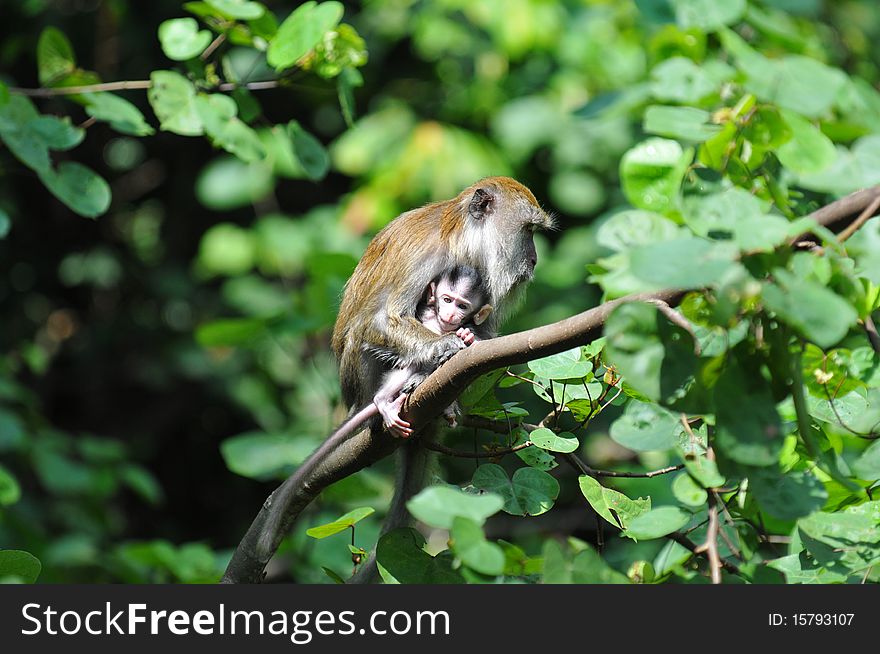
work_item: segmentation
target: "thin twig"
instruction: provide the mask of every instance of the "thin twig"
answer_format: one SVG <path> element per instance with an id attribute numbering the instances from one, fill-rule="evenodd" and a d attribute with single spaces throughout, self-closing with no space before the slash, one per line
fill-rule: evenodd
<path id="1" fill-rule="evenodd" d="M 870 343 L 875 353 L 880 354 L 880 334 L 878 334 L 877 328 L 870 314 L 868 314 L 862 322 Z"/>
<path id="2" fill-rule="evenodd" d="M 675 532 L 667 535 L 668 538 L 684 547 L 692 553 L 696 555 L 706 557 L 708 553 L 704 551 L 698 551 L 701 549 L 698 546 L 685 536 L 677 532 Z M 719 562 L 720 567 L 733 574 L 739 574 L 740 572 L 738 566 L 724 559 L 720 559 Z"/>
<path id="3" fill-rule="evenodd" d="M 435 442 L 431 442 L 427 440 L 422 440 L 421 445 L 427 449 L 446 455 L 461 458 L 494 458 L 513 453 L 532 446 L 532 442 L 528 440 L 521 444 L 508 448 L 493 450 L 482 452 L 476 452 L 453 449 Z"/>
<path id="4" fill-rule="evenodd" d="M 708 523 L 705 545 L 710 568 L 711 579 L 713 584 L 721 584 L 721 561 L 718 550 L 718 540 L 719 526 L 717 500 L 713 492 L 709 494 Z"/>
<path id="5" fill-rule="evenodd" d="M 206 61 L 210 56 L 226 39 L 226 32 L 222 32 L 210 43 L 200 56 L 201 61 Z"/>
<path id="6" fill-rule="evenodd" d="M 880 206 L 880 195 L 878 195 L 864 210 L 857 218 L 842 231 L 838 235 L 837 239 L 839 243 L 843 243 L 853 235 L 867 220 L 873 216 Z"/>
<path id="7" fill-rule="evenodd" d="M 105 92 L 132 90 L 145 90 L 152 87 L 152 80 L 132 80 L 101 83 L 89 85 L 49 88 L 30 88 L 10 87 L 9 92 L 31 97 L 45 98 L 58 96 Z M 263 81 L 250 82 L 243 84 L 227 82 L 220 84 L 215 88 L 220 91 L 231 91 L 241 87 L 250 90 L 261 90 L 275 88 L 281 85 L 281 80 L 267 80 Z"/>

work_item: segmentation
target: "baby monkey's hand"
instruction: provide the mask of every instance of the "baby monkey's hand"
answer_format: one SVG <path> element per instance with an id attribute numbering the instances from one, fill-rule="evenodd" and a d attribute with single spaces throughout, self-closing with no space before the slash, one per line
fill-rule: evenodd
<path id="1" fill-rule="evenodd" d="M 456 331 L 456 336 L 458 336 L 465 345 L 468 346 L 474 343 L 476 339 L 475 334 L 468 328 L 464 327 L 460 328 Z"/>

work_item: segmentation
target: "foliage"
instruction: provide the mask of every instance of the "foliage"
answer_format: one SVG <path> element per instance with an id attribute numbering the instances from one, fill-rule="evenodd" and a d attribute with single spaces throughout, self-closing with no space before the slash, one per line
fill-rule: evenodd
<path id="1" fill-rule="evenodd" d="M 609 315 L 603 339 L 480 378 L 461 397 L 465 412 L 505 432 L 463 429 L 448 434 L 448 446 L 485 455 L 480 463 L 444 456 L 441 477 L 407 505 L 424 529 L 378 534 L 379 517 L 390 498 L 391 463 L 367 469 L 329 488 L 281 548 L 286 572 L 300 582 L 340 581 L 351 562 L 372 546 L 385 582 L 702 583 L 715 571 L 701 551 L 714 550 L 727 564 L 723 581 L 810 583 L 878 582 L 880 448 L 880 359 L 868 336 L 880 299 L 880 236 L 875 218 L 845 241 L 800 217 L 840 196 L 880 182 L 880 62 L 872 45 L 880 31 L 870 0 L 736 0 L 655 0 L 563 2 L 470 0 L 370 2 L 356 9 L 332 1 L 283 7 L 227 0 L 137 6 L 120 0 L 102 8 L 122 44 L 114 69 L 88 47 L 95 35 L 39 1 L 14 10 L 22 37 L 4 35 L 0 84 L 1 149 L 0 254 L 6 268 L 0 288 L 4 324 L 0 370 L 0 546 L 0 580 L 213 582 L 273 483 L 291 473 L 343 416 L 327 340 L 341 290 L 371 234 L 404 209 L 451 196 L 484 174 L 514 174 L 560 215 L 561 232 L 539 238 L 538 273 L 526 305 L 505 331 L 545 324 L 629 293 L 674 287 L 688 290 L 675 316 L 657 304 L 625 303 Z M 27 96 L 19 88 L 40 84 L 51 96 Z M 539 529 L 513 528 L 540 515 Z M 126 78 L 141 84 L 97 86 Z M 573 529 L 563 507 L 580 515 Z"/>

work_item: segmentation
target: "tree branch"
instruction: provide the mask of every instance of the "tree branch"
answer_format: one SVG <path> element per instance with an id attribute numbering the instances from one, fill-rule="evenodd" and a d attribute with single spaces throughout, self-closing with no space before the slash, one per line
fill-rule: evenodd
<path id="1" fill-rule="evenodd" d="M 530 330 L 477 343 L 461 351 L 427 378 L 412 394 L 408 403 L 408 417 L 417 429 L 438 416 L 452 403 L 463 388 L 480 375 L 492 370 L 544 357 L 590 342 L 600 336 L 607 317 L 620 304 L 637 301 L 660 301 L 672 306 L 678 303 L 687 291 L 679 289 L 670 289 L 651 293 L 641 293 L 610 301 L 562 321 Z M 226 583 L 254 583 L 262 580 L 264 568 L 291 524 L 299 514 L 326 486 L 382 459 L 401 445 L 401 441 L 386 434 L 375 436 L 366 429 L 337 446 L 322 445 L 266 501 L 234 553 L 222 580 Z M 834 202 L 808 215 L 823 226 L 831 226 L 865 212 L 880 195 L 880 186 L 858 192 Z M 274 528 L 267 523 L 273 498 L 284 495 L 281 490 L 292 490 L 284 510 L 284 518 Z M 693 551 L 696 546 L 685 538 L 672 537 Z M 272 542 L 269 551 L 260 550 L 260 540 Z M 736 568 L 722 559 L 721 566 L 733 572 Z"/>

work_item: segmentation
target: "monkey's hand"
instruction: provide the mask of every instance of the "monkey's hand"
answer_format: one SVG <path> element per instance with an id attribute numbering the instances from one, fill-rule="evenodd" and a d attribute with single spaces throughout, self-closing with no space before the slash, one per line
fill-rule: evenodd
<path id="1" fill-rule="evenodd" d="M 462 327 L 455 332 L 457 337 L 467 346 L 469 346 L 475 342 L 476 338 L 475 334 L 467 327 Z"/>
<path id="2" fill-rule="evenodd" d="M 393 436 L 401 438 L 407 438 L 412 435 L 413 431 L 410 423 L 404 420 L 400 415 L 403 405 L 407 398 L 407 394 L 401 393 L 393 400 L 389 402 L 378 402 L 377 407 L 383 418 L 383 423 L 385 427 Z"/>
<path id="3" fill-rule="evenodd" d="M 442 335 L 431 347 L 430 356 L 435 365 L 440 366 L 448 360 L 459 351 L 467 346 L 460 337 L 455 333 Z"/>

